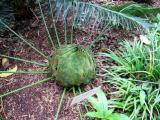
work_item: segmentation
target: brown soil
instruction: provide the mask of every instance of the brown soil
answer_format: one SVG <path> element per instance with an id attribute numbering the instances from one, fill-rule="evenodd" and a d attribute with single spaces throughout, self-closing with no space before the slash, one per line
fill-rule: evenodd
<path id="1" fill-rule="evenodd" d="M 61 95 L 64 89 L 58 85 L 54 80 L 49 81 L 38 86 L 33 87 L 11 95 L 1 99 L 0 104 L 0 114 L 7 120 L 53 120 L 60 100 Z M 35 52 L 29 47 L 22 42 L 16 37 L 11 34 L 8 35 L 11 37 L 6 37 L 0 38 L 0 49 L 4 53 L 14 56 L 18 56 L 18 57 L 36 61 L 42 63 L 47 63 L 47 60 L 42 57 Z M 19 30 L 20 33 L 38 48 L 49 55 L 52 55 L 54 52 L 51 47 L 47 39 L 47 35 L 44 28 L 44 25 L 36 20 L 31 20 L 30 25 L 24 28 Z M 105 51 L 106 47 L 110 49 L 115 50 L 119 47 L 118 42 L 119 38 L 127 38 L 129 39 L 133 37 L 133 33 L 127 33 L 121 30 L 108 30 L 104 35 L 104 40 L 97 43 L 93 46 L 92 50 L 95 54 L 95 56 L 97 63 L 98 68 L 97 73 L 101 73 L 104 71 L 99 68 L 105 64 L 99 61 L 105 58 L 96 56 L 97 52 Z M 24 86 L 41 79 L 46 78 L 46 75 L 20 74 L 16 74 L 6 78 L 0 78 L 1 83 L 0 86 L 0 93 L 2 93 Z M 79 114 L 75 106 L 69 107 L 71 100 L 73 96 L 72 90 L 67 91 L 59 117 L 59 120 L 79 120 Z M 98 34 L 94 31 L 89 33 L 86 31 L 81 31 L 77 29 L 74 34 L 76 43 L 80 43 L 85 46 L 85 45 L 90 44 L 91 40 Z M 112 91 L 111 86 L 100 83 L 105 79 L 97 76 L 98 77 L 88 85 L 83 86 L 81 90 L 85 91 L 89 90 L 94 87 L 101 86 L 103 90 L 107 93 L 107 97 L 110 97 L 109 94 Z M 12 64 L 17 64 L 19 70 L 47 70 L 47 67 L 42 67 L 12 60 Z M 63 30 L 61 22 L 59 22 L 57 27 L 60 34 L 62 36 L 61 39 L 63 42 Z M 50 25 L 50 20 L 48 20 L 48 24 Z"/>

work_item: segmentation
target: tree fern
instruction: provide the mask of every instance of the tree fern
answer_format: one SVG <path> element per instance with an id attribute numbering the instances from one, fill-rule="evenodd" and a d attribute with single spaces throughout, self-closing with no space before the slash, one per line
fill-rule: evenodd
<path id="1" fill-rule="evenodd" d="M 110 9 L 105 8 L 96 4 L 88 3 L 75 0 L 56 0 L 55 5 L 55 18 L 57 19 L 60 17 L 61 13 L 64 19 L 71 14 L 75 17 L 75 25 L 81 25 L 85 27 L 87 27 L 91 22 L 93 25 L 93 27 L 102 28 L 107 25 L 108 27 L 111 26 L 120 26 L 124 29 L 129 30 L 134 29 L 138 29 L 142 28 L 147 29 L 151 27 L 151 24 L 147 23 L 144 19 L 137 17 L 133 17 L 120 12 L 114 11 Z M 98 25 L 98 26 L 95 25 L 99 24 Z"/>

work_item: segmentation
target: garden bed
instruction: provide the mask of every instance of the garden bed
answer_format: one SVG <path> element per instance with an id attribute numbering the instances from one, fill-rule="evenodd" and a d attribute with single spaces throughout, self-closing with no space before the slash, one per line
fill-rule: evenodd
<path id="1" fill-rule="evenodd" d="M 53 120 L 60 100 L 61 94 L 63 92 L 63 88 L 57 84 L 54 80 L 42 84 L 38 86 L 33 87 L 11 95 L 1 99 L 0 104 L 0 115 L 7 120 Z M 108 65 L 112 65 L 114 63 L 110 63 L 100 62 L 105 58 L 101 57 L 97 57 L 96 54 L 99 52 L 105 52 L 107 47 L 115 52 L 119 47 L 118 43 L 123 41 L 126 37 L 129 41 L 139 34 L 135 32 L 128 32 L 121 30 L 110 29 L 104 33 L 102 40 L 98 42 L 93 46 L 92 50 L 96 58 L 98 68 L 96 73 L 103 73 L 101 66 L 108 64 Z M 0 49 L 1 51 L 13 56 L 16 56 L 30 60 L 34 60 L 41 63 L 47 63 L 47 61 L 43 58 L 38 55 L 30 48 L 26 45 L 19 41 L 17 37 L 13 36 L 13 34 L 7 33 L 8 34 L 0 38 Z M 44 25 L 39 21 L 33 18 L 26 27 L 17 29 L 20 33 L 38 48 L 44 51 L 50 55 L 54 53 L 47 39 L 47 34 L 46 34 Z M 0 93 L 2 93 L 24 86 L 41 79 L 46 78 L 46 75 L 22 74 L 15 74 L 11 76 L 6 78 L 0 78 L 1 83 L 0 86 Z M 66 95 L 63 104 L 61 111 L 59 115 L 59 120 L 79 120 L 79 114 L 76 108 L 76 106 L 70 107 L 70 103 L 74 94 L 69 90 Z M 87 30 L 80 30 L 77 28 L 74 33 L 76 43 L 80 43 L 85 46 L 90 43 L 93 38 L 98 35 L 96 31 L 90 31 L 88 34 Z M 103 77 L 97 77 L 87 85 L 83 85 L 83 90 L 86 91 L 98 86 L 101 86 L 106 93 L 108 98 L 112 97 L 108 94 L 112 92 L 112 86 L 106 83 L 102 85 Z M 17 64 L 19 70 L 47 70 L 47 67 L 41 67 L 11 60 L 11 66 Z M 60 35 L 62 41 L 64 37 L 63 34 L 63 25 L 59 22 L 57 26 Z M 51 20 L 48 19 L 47 22 L 50 26 Z M 159 5 L 158 1 L 155 5 Z M 86 120 L 89 118 L 84 118 Z M 68 28 L 70 27 L 68 24 Z"/>

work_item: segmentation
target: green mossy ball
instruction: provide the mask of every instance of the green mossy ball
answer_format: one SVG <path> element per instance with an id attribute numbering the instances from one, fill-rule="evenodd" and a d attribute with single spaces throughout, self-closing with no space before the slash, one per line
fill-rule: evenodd
<path id="1" fill-rule="evenodd" d="M 95 61 L 93 56 L 91 52 L 87 49 L 86 49 L 81 46 L 73 45 L 65 45 L 56 50 L 54 57 L 50 60 L 50 62 L 51 74 L 56 77 L 55 78 L 58 83 L 63 86 L 68 87 L 76 85 L 85 84 L 89 82 L 95 77 L 96 73 L 95 71 L 96 67 Z"/>

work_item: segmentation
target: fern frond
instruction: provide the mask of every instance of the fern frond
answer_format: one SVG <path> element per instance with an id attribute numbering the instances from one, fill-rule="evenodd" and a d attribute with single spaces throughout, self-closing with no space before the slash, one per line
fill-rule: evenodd
<path id="1" fill-rule="evenodd" d="M 126 2 L 128 3 L 118 5 L 106 4 L 103 5 L 103 7 L 119 12 L 129 15 L 134 16 L 146 18 L 150 17 L 149 18 L 149 20 L 153 20 L 151 21 L 155 20 L 156 17 L 159 12 L 160 14 L 160 8 L 153 7 L 145 4 L 140 4 L 133 2 Z"/>
<path id="2" fill-rule="evenodd" d="M 142 28 L 147 29 L 149 29 L 152 25 L 147 22 L 143 19 L 138 17 L 133 17 L 126 14 L 109 9 L 103 7 L 96 4 L 88 3 L 75 0 L 56 0 L 55 4 L 55 16 L 57 20 L 59 18 L 62 13 L 64 19 L 65 18 L 70 14 L 76 18 L 75 21 L 75 25 L 80 25 L 86 27 L 91 23 L 95 27 L 98 23 L 98 28 L 102 28 L 107 25 L 110 26 L 120 26 L 124 29 L 129 30 L 134 29 L 138 29 L 138 30 Z"/>

